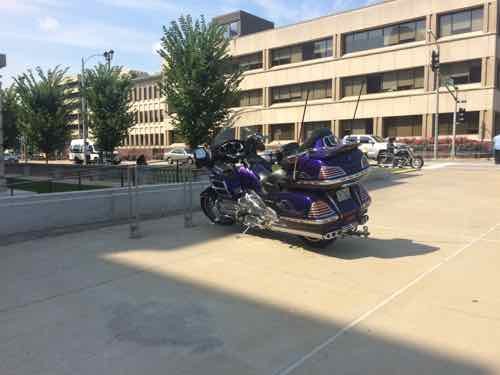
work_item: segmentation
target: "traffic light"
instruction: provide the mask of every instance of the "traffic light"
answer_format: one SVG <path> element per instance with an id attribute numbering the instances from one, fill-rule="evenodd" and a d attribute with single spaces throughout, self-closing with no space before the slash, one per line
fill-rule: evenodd
<path id="1" fill-rule="evenodd" d="M 457 114 L 457 122 L 460 123 L 464 123 L 465 121 L 465 116 L 466 112 L 465 108 L 459 108 L 459 110 Z"/>
<path id="2" fill-rule="evenodd" d="M 431 65 L 432 71 L 437 71 L 435 70 L 439 69 L 440 63 L 440 58 L 439 53 L 437 50 L 433 50 L 432 52 Z"/>

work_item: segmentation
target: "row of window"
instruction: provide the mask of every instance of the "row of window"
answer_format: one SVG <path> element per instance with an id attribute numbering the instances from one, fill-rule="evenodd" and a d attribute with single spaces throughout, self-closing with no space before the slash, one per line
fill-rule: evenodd
<path id="1" fill-rule="evenodd" d="M 356 96 L 362 94 L 368 94 L 375 93 L 395 91 L 424 88 L 424 68 L 422 67 L 417 68 L 374 74 L 363 76 L 350 77 L 342 79 L 342 96 Z"/>
<path id="2" fill-rule="evenodd" d="M 395 117 L 387 117 L 383 119 L 383 137 L 405 137 L 422 136 L 422 116 L 399 116 Z M 364 134 L 373 134 L 373 119 L 358 119 L 356 120 L 350 120 L 340 121 L 341 134 L 351 134 L 355 135 Z M 465 122 L 457 124 L 457 135 L 464 135 L 479 134 L 479 112 L 467 112 L 465 115 Z M 453 113 L 446 113 L 439 116 L 439 135 L 452 135 L 453 127 Z"/>
<path id="3" fill-rule="evenodd" d="M 418 19 L 366 30 L 349 33 L 342 35 L 343 53 L 349 53 L 373 49 L 393 45 L 425 40 L 426 34 L 426 21 L 424 17 Z M 320 40 L 282 47 L 271 50 L 271 66 L 275 66 L 332 56 L 333 52 L 333 38 L 326 38 Z M 438 23 L 438 33 L 440 37 L 482 30 L 484 13 L 483 7 L 469 9 L 440 15 Z M 236 57 L 235 60 L 242 70 L 258 69 L 262 68 L 262 51 L 254 54 Z"/>
<path id="4" fill-rule="evenodd" d="M 271 51 L 271 60 L 272 66 L 275 66 L 293 63 L 326 57 L 333 56 L 333 38 L 327 38 L 321 40 L 313 41 L 291 46 L 275 49 Z"/>
<path id="5" fill-rule="evenodd" d="M 145 100 L 158 99 L 160 95 L 159 89 L 157 85 L 151 85 L 149 86 L 139 87 L 135 87 L 130 91 L 129 96 L 129 101 L 133 101 L 133 102 Z"/>
<path id="6" fill-rule="evenodd" d="M 159 109 L 161 110 L 156 110 L 142 111 L 134 112 L 134 117 L 135 123 L 148 123 L 163 122 L 164 120 L 164 113 L 163 109 Z"/>
<path id="7" fill-rule="evenodd" d="M 383 137 L 407 137 L 422 136 L 422 116 L 400 116 L 383 118 Z M 340 122 L 340 135 L 351 134 L 355 135 L 364 134 L 373 134 L 373 119 L 342 120 Z M 269 125 L 269 137 L 270 141 L 289 141 L 295 139 L 295 123 L 284 123 L 282 124 L 273 124 Z M 479 112 L 466 112 L 464 123 L 457 124 L 457 135 L 464 135 L 479 134 Z M 446 113 L 439 116 L 439 134 L 444 136 L 448 135 L 452 135 L 453 121 L 453 113 Z M 304 124 L 304 133 L 306 138 L 315 130 L 319 128 L 331 128 L 331 121 L 320 121 L 318 122 L 310 122 Z M 262 125 L 254 125 L 249 127 L 252 133 L 258 133 L 262 134 Z"/>
<path id="8" fill-rule="evenodd" d="M 129 135 L 124 139 L 123 144 L 125 146 L 165 146 L 165 137 L 163 133 L 157 133 L 155 134 L 135 134 Z"/>
<path id="9" fill-rule="evenodd" d="M 424 66 L 414 68 L 359 76 L 341 78 L 342 97 L 355 96 L 376 93 L 390 92 L 424 88 Z M 332 80 L 319 81 L 281 86 L 271 88 L 271 104 L 298 101 L 304 101 L 309 93 L 309 100 L 316 100 L 332 97 Z M 481 83 L 481 59 L 441 64 L 441 86 L 450 81 L 456 84 Z M 239 107 L 263 105 L 263 89 L 256 89 L 240 92 Z"/>
<path id="10" fill-rule="evenodd" d="M 325 80 L 323 81 L 311 82 L 275 87 L 271 88 L 271 104 L 298 101 L 304 101 L 308 97 L 309 100 L 314 100 L 332 97 L 332 80 Z"/>
<path id="11" fill-rule="evenodd" d="M 426 26 L 425 19 L 419 19 L 417 20 L 398 24 L 374 29 L 346 34 L 343 39 L 344 43 L 344 53 L 348 53 L 378 48 L 386 46 L 399 44 L 423 40 L 425 40 L 426 30 Z"/>
<path id="12" fill-rule="evenodd" d="M 262 101 L 263 99 L 262 95 L 263 91 L 262 89 L 257 89 L 253 90 L 243 91 L 240 94 L 239 107 L 251 106 L 255 106 L 262 105 Z"/>

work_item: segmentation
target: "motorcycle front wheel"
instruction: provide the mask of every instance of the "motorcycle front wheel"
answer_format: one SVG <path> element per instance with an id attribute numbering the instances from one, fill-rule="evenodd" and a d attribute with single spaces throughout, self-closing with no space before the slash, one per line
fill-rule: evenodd
<path id="1" fill-rule="evenodd" d="M 312 247 L 316 248 L 321 249 L 325 248 L 333 244 L 336 240 L 337 239 L 322 240 L 314 238 L 308 237 L 302 237 L 304 236 L 300 237 L 305 244 Z"/>
<path id="2" fill-rule="evenodd" d="M 212 223 L 220 225 L 230 225 L 235 224 L 233 220 L 229 218 L 221 216 L 218 212 L 217 203 L 216 205 L 217 197 L 213 194 L 209 194 L 207 195 L 203 195 L 200 200 L 200 204 L 202 209 L 204 213 Z"/>
<path id="3" fill-rule="evenodd" d="M 411 162 L 411 166 L 416 169 L 420 169 L 423 167 L 424 163 L 423 157 L 417 156 L 413 158 Z"/>

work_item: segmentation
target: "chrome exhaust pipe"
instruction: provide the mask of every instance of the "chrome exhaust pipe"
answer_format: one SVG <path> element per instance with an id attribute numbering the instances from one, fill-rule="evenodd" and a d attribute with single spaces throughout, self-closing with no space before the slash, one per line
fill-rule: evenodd
<path id="1" fill-rule="evenodd" d="M 325 239 L 325 236 L 320 234 L 311 232 L 293 229 L 287 228 L 280 226 L 274 225 L 272 225 L 268 228 L 273 231 L 278 232 L 296 235 L 300 236 L 313 238 L 318 239 L 320 240 Z"/>

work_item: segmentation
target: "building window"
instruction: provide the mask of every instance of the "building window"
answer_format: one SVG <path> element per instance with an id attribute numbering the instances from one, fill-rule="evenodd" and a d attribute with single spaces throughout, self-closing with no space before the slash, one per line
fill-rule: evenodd
<path id="1" fill-rule="evenodd" d="M 158 110 L 154 110 L 154 122 L 158 122 L 159 118 L 158 117 Z"/>
<path id="2" fill-rule="evenodd" d="M 383 119 L 383 129 L 384 137 L 403 137 L 422 136 L 422 116 L 399 116 L 395 117 L 388 117 Z"/>
<path id="3" fill-rule="evenodd" d="M 144 144 L 144 135 L 142 134 L 140 135 L 139 136 L 139 141 L 140 139 L 139 144 L 141 146 L 145 145 Z"/>
<path id="4" fill-rule="evenodd" d="M 163 109 L 160 109 L 159 113 L 160 117 L 160 122 L 163 122 L 164 120 L 164 113 Z"/>
<path id="5" fill-rule="evenodd" d="M 252 106 L 257 106 L 262 105 L 262 89 L 255 89 L 257 90 L 242 91 L 240 94 L 239 107 Z"/>
<path id="6" fill-rule="evenodd" d="M 159 134 L 155 134 L 155 145 L 158 146 L 159 144 Z"/>
<path id="7" fill-rule="evenodd" d="M 425 40 L 426 28 L 425 19 L 419 19 L 417 20 L 388 26 L 364 31 L 350 33 L 343 36 L 343 53 L 348 53 L 378 48 L 386 46 L 418 41 Z"/>
<path id="8" fill-rule="evenodd" d="M 252 54 L 234 57 L 233 62 L 240 70 L 245 71 L 257 69 L 261 69 L 263 67 L 262 58 L 262 52 L 258 52 Z"/>
<path id="9" fill-rule="evenodd" d="M 137 89 L 137 101 L 141 101 L 142 99 L 142 90 L 139 86 Z"/>
<path id="10" fill-rule="evenodd" d="M 446 14 L 439 16 L 439 33 L 440 37 L 476 31 L 481 31 L 483 28 L 483 7 Z"/>
<path id="11" fill-rule="evenodd" d="M 163 133 L 161 134 L 160 135 L 160 145 L 164 146 L 165 145 L 164 141 L 164 137 L 165 138 Z"/>
<path id="12" fill-rule="evenodd" d="M 141 112 L 143 111 L 139 112 L 139 123 L 143 123 L 143 112 Z"/>
<path id="13" fill-rule="evenodd" d="M 272 66 L 276 66 L 320 58 L 332 56 L 333 52 L 333 47 L 332 38 L 328 38 L 320 40 L 313 41 L 296 45 L 284 47 L 272 50 L 271 54 L 272 56 Z"/>
<path id="14" fill-rule="evenodd" d="M 387 72 L 367 75 L 367 76 L 348 77 L 342 79 L 342 96 L 357 96 L 361 94 L 368 94 L 386 92 L 407 90 L 414 89 L 420 89 L 424 87 L 424 67 L 419 67 L 417 68 Z"/>
<path id="15" fill-rule="evenodd" d="M 148 89 L 149 99 L 153 99 L 153 90 L 152 86 L 149 86 Z"/>
<path id="16" fill-rule="evenodd" d="M 473 112 L 465 112 L 465 123 L 457 123 L 456 132 L 457 135 L 464 135 L 479 134 L 479 111 Z M 439 128 L 438 126 L 439 135 L 453 135 L 453 113 L 439 114 Z M 433 133 L 434 135 L 434 128 Z"/>
<path id="17" fill-rule="evenodd" d="M 234 38 L 239 36 L 241 33 L 241 23 L 238 19 L 238 21 L 232 22 L 221 26 L 224 28 L 224 37 L 228 39 Z"/>
<path id="18" fill-rule="evenodd" d="M 150 110 L 149 113 L 149 122 L 154 122 L 153 111 L 154 110 Z"/>
<path id="19" fill-rule="evenodd" d="M 261 136 L 263 132 L 262 127 L 262 125 L 253 125 L 249 126 L 244 126 L 243 129 L 240 130 L 240 134 L 243 130 L 246 134 L 254 135 L 252 134 L 261 134 Z"/>
<path id="20" fill-rule="evenodd" d="M 350 134 L 354 135 L 369 134 L 373 134 L 373 118 L 367 119 L 343 120 L 340 121 L 340 133 L 343 136 Z"/>
<path id="21" fill-rule="evenodd" d="M 316 122 L 308 122 L 304 123 L 304 127 L 303 131 L 304 137 L 303 139 L 306 140 L 310 137 L 315 130 L 325 128 L 331 129 L 331 121 L 318 121 Z"/>
<path id="22" fill-rule="evenodd" d="M 276 124 L 270 125 L 270 140 L 273 141 L 281 141 L 285 140 L 286 141 L 293 140 L 295 137 L 294 132 L 295 134 L 295 127 L 293 123 L 290 123 L 286 124 Z"/>
<path id="23" fill-rule="evenodd" d="M 159 89 L 155 84 L 154 89 L 154 98 L 157 99 L 158 97 L 158 93 Z"/>
<path id="24" fill-rule="evenodd" d="M 309 100 L 316 100 L 326 98 L 331 98 L 331 92 L 332 80 L 327 80 L 325 81 L 311 82 L 299 84 L 276 87 L 272 88 L 272 103 L 278 103 L 298 101 L 305 101 L 307 94 L 309 91 Z"/>
<path id="25" fill-rule="evenodd" d="M 172 143 L 184 143 L 184 140 L 180 133 L 177 131 L 171 131 L 171 139 Z"/>
<path id="26" fill-rule="evenodd" d="M 444 64 L 441 64 L 440 69 L 441 86 L 444 86 L 447 82 L 451 80 L 455 84 L 460 84 L 477 83 L 481 82 L 481 60 L 471 60 L 467 61 Z"/>

